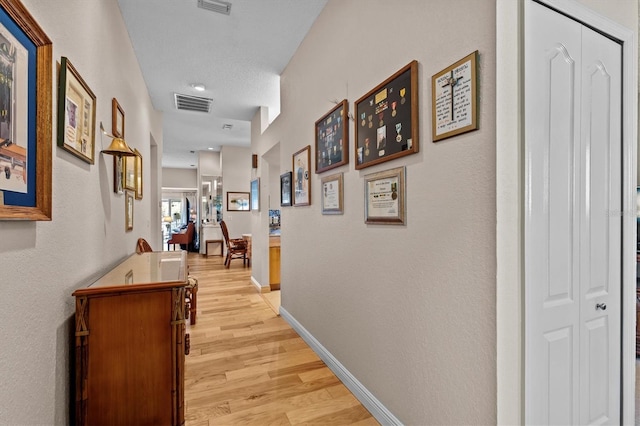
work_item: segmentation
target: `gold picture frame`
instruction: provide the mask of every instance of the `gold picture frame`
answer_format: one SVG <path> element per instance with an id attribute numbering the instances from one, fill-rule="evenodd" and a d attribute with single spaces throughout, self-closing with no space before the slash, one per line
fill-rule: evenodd
<path id="1" fill-rule="evenodd" d="M 0 0 L 0 15 L 13 22 L 14 26 L 8 27 L 0 24 L 12 37 L 23 35 L 34 45 L 29 49 L 16 40 L 16 46 L 27 52 L 26 56 L 35 66 L 30 68 L 31 72 L 22 74 L 13 74 L 13 84 L 21 84 L 25 91 L 35 102 L 29 104 L 13 90 L 8 101 L 16 108 L 14 114 L 19 113 L 26 117 L 22 131 L 30 137 L 22 139 L 11 136 L 0 142 L 0 154 L 3 159 L 2 176 L 7 180 L 14 176 L 19 179 L 16 183 L 25 187 L 20 192 L 6 186 L 4 181 L 0 186 L 0 220 L 51 220 L 52 208 L 52 86 L 52 42 L 19 0 Z"/>
<path id="2" fill-rule="evenodd" d="M 143 160 L 142 155 L 137 149 L 133 149 L 136 155 L 135 157 L 135 199 L 140 200 L 143 198 Z"/>
<path id="3" fill-rule="evenodd" d="M 477 64 L 478 52 L 477 50 L 436 74 L 432 78 L 432 141 L 436 142 L 447 138 L 478 129 L 477 96 Z"/>
<path id="4" fill-rule="evenodd" d="M 95 163 L 96 96 L 67 57 L 61 57 L 58 96 L 58 146 L 91 165 Z"/>
<path id="5" fill-rule="evenodd" d="M 129 191 L 125 191 L 125 229 L 127 232 L 133 230 L 134 214 L 134 196 L 133 192 Z"/>
<path id="6" fill-rule="evenodd" d="M 136 168 L 137 156 L 123 156 L 122 159 L 122 179 L 124 191 L 125 190 L 136 192 Z"/>

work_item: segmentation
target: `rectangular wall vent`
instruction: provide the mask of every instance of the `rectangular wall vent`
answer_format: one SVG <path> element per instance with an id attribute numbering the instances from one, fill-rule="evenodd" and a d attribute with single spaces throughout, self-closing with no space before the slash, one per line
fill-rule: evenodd
<path id="1" fill-rule="evenodd" d="M 198 0 L 198 7 L 207 10 L 223 14 L 230 15 L 231 3 L 225 1 L 215 0 Z"/>
<path id="2" fill-rule="evenodd" d="M 194 111 L 199 112 L 209 113 L 211 105 L 213 100 L 208 98 L 194 96 L 174 93 L 175 105 L 178 110 Z"/>

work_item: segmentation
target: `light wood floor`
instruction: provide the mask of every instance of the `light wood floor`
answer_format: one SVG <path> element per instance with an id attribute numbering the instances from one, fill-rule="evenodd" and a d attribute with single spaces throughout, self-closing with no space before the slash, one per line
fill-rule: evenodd
<path id="1" fill-rule="evenodd" d="M 342 425 L 379 425 L 371 415 L 287 323 L 272 310 L 250 282 L 250 269 L 243 267 L 239 260 L 232 261 L 231 269 L 224 268 L 221 257 L 204 258 L 195 253 L 189 255 L 190 275 L 198 278 L 199 284 L 196 325 L 187 327 L 191 337 L 191 353 L 186 357 L 185 374 L 185 417 L 187 426 L 254 424 L 259 425 L 277 424 L 282 425 L 313 424 Z"/>

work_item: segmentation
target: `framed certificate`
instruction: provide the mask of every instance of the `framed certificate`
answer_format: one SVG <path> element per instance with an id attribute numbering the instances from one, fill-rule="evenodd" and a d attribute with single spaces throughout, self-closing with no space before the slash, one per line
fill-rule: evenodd
<path id="1" fill-rule="evenodd" d="M 478 129 L 477 112 L 477 75 L 476 71 L 478 52 L 477 50 L 432 77 L 432 141 L 436 142 L 460 134 Z"/>
<path id="2" fill-rule="evenodd" d="M 335 214 L 343 214 L 343 173 L 339 173 L 330 176 L 324 177 L 321 180 L 322 191 L 321 196 L 321 206 L 322 214 L 326 215 Z"/>
<path id="3" fill-rule="evenodd" d="M 365 176 L 365 223 L 372 224 L 396 224 L 401 225 L 405 224 L 405 178 L 406 172 L 405 167 L 401 167 L 372 174 Z"/>

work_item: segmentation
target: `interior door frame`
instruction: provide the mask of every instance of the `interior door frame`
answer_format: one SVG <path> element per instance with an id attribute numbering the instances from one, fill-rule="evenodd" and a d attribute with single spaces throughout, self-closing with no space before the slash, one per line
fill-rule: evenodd
<path id="1" fill-rule="evenodd" d="M 524 19 L 525 7 L 522 3 L 509 0 L 497 0 L 496 62 L 497 176 L 497 416 L 498 424 L 523 424 L 526 399 L 524 382 L 526 363 L 524 348 L 525 337 L 524 222 L 524 113 Z M 621 290 L 622 330 L 621 391 L 622 399 L 621 419 L 624 424 L 634 424 L 635 410 L 635 374 L 622 374 L 635 370 L 636 205 L 637 165 L 637 49 L 633 31 L 618 24 L 571 0 L 525 0 L 542 4 L 620 42 L 622 51 L 622 212 L 616 212 L 622 215 L 622 286 Z M 512 391 L 521 388 L 521 393 Z"/>

